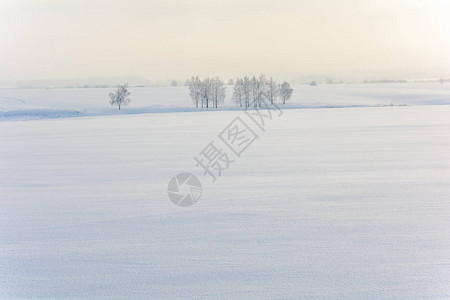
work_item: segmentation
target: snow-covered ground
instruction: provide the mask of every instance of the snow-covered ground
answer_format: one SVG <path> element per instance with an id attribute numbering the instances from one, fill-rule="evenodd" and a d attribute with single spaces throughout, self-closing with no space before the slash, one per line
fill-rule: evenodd
<path id="1" fill-rule="evenodd" d="M 95 116 L 72 118 L 0 123 L 0 298 L 109 298 L 171 299 L 180 298 L 362 298 L 450 298 L 450 106 L 417 106 L 413 104 L 441 104 L 450 102 L 447 85 L 424 89 L 399 88 L 396 93 L 394 86 L 349 86 L 319 86 L 318 89 L 333 89 L 319 93 L 307 86 L 297 87 L 293 105 L 317 106 L 406 104 L 414 106 L 358 107 L 333 109 L 290 109 L 269 122 L 266 132 L 255 130 L 259 137 L 239 158 L 229 155 L 234 161 L 213 184 L 192 159 L 212 141 L 221 146 L 217 135 L 237 116 L 249 122 L 243 112 L 234 111 Z M 41 106 L 39 99 L 49 108 L 58 110 L 85 109 L 105 115 L 106 90 L 86 90 L 87 98 L 56 89 L 47 91 L 1 90 L 1 96 L 25 100 L 24 106 Z M 202 181 L 203 193 L 198 203 L 188 208 L 179 208 L 168 200 L 167 185 L 172 176 L 181 172 L 192 172 Z M 147 105 L 135 90 L 131 109 L 150 106 L 170 107 L 186 102 L 185 88 L 175 88 L 176 97 L 163 96 Z M 63 94 L 67 98 L 46 98 L 49 93 Z"/>
<path id="2" fill-rule="evenodd" d="M 112 88 L 22 89 L 0 89 L 0 121 L 87 116 L 148 113 L 197 111 L 190 100 L 188 88 L 184 86 L 180 87 L 130 87 L 132 103 L 120 112 L 115 108 L 110 106 L 108 94 L 115 90 Z M 450 84 L 428 83 L 400 83 L 398 84 L 347 84 L 321 85 L 314 87 L 307 85 L 293 85 L 294 93 L 291 100 L 284 107 L 285 109 L 294 108 L 364 107 L 394 105 L 435 105 L 450 104 Z M 231 99 L 233 88 L 228 85 L 226 102 L 218 110 L 234 110 L 239 109 Z"/>

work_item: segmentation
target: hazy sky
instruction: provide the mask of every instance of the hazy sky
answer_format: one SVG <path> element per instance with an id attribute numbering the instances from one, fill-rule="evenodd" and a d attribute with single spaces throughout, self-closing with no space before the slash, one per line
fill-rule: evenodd
<path id="1" fill-rule="evenodd" d="M 310 74 L 377 76 L 450 76 L 450 0 L 179 0 L 138 0 L 134 1 L 94 0 L 0 0 L 0 80 L 134 76 L 140 76 L 154 80 L 168 78 L 182 79 L 194 74 L 205 75 L 236 76 L 244 74 L 262 73 L 278 76 L 298 76 Z"/>

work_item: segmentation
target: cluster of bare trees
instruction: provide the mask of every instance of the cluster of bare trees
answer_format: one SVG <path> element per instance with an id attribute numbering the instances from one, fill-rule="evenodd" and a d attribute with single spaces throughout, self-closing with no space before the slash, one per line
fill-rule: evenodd
<path id="1" fill-rule="evenodd" d="M 226 89 L 223 82 L 220 78 L 216 77 L 212 78 L 205 78 L 204 80 L 200 80 L 198 76 L 190 78 L 189 85 L 190 95 L 193 101 L 197 108 L 201 107 L 202 108 L 217 108 L 219 103 L 223 103 L 226 95 L 225 91 Z"/>
<path id="2" fill-rule="evenodd" d="M 239 106 L 244 108 L 253 107 L 260 107 L 264 104 L 274 104 L 280 98 L 283 104 L 292 97 L 293 90 L 288 82 L 284 82 L 279 85 L 272 77 L 267 78 L 263 75 L 250 77 L 239 78 L 235 81 L 228 82 L 234 84 L 233 99 Z M 189 84 L 190 95 L 197 109 L 198 108 L 217 108 L 220 103 L 223 103 L 226 95 L 225 91 L 226 89 L 222 80 L 217 77 L 201 79 L 197 76 L 187 81 L 188 86 Z"/>
<path id="3" fill-rule="evenodd" d="M 253 76 L 252 78 L 247 76 L 237 79 L 234 87 L 233 100 L 242 107 L 261 107 L 262 103 L 267 103 L 274 104 L 280 97 L 284 105 L 292 95 L 293 90 L 287 81 L 279 84 L 271 77 L 267 79 L 263 74 L 258 77 Z"/>

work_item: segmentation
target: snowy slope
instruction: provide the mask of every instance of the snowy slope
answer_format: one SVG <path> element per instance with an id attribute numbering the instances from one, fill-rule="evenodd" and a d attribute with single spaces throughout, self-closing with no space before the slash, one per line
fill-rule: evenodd
<path id="1" fill-rule="evenodd" d="M 213 184 L 192 159 L 237 116 L 246 118 L 242 112 L 177 113 L 110 116 L 0 123 L 0 298 L 146 298 L 289 298 L 304 297 L 327 298 L 450 298 L 450 189 L 450 106 L 425 106 L 285 110 L 282 116 L 271 121 L 266 132 L 257 131 L 259 138 Z M 192 208 L 179 208 L 169 201 L 166 188 L 170 178 L 180 172 L 191 172 L 199 177 L 203 185 L 203 197 Z"/>

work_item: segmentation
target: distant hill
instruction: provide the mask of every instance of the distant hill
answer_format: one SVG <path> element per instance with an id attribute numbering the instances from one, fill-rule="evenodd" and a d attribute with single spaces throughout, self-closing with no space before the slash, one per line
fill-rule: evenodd
<path id="1" fill-rule="evenodd" d="M 61 87 L 73 88 L 78 87 L 107 87 L 116 86 L 120 84 L 127 83 L 131 86 L 151 86 L 152 82 L 144 78 L 138 77 L 113 77 L 111 78 L 82 78 L 60 79 L 53 79 L 31 80 L 9 81 L 0 81 L 0 88 L 38 88 Z"/>

